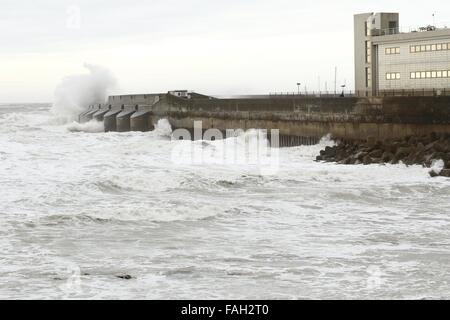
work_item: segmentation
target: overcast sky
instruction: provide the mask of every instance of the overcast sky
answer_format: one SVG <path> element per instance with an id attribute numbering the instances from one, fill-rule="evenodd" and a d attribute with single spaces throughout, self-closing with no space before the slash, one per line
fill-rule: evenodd
<path id="1" fill-rule="evenodd" d="M 353 88 L 353 14 L 365 12 L 400 12 L 401 25 L 405 27 L 432 24 L 434 11 L 436 24 L 450 25 L 450 2 L 446 0 L 421 1 L 391 0 L 366 1 L 300 0 L 222 0 L 151 0 L 147 1 L 127 0 L 68 1 L 62 0 L 0 0 L 0 102 L 52 102 L 55 87 L 64 76 L 85 72 L 83 63 L 97 64 L 108 68 L 120 81 L 116 93 L 165 92 L 172 89 L 188 89 L 203 93 L 220 95 L 237 94 L 260 94 L 277 91 L 294 91 L 299 81 L 310 90 L 314 90 L 334 87 L 334 66 L 338 67 L 338 82 Z"/>

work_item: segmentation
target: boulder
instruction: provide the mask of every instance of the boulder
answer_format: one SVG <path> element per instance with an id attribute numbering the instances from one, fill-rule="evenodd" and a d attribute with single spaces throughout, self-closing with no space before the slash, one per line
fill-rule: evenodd
<path id="1" fill-rule="evenodd" d="M 440 173 L 439 175 L 445 177 L 450 177 L 450 169 L 443 169 Z"/>
<path id="2" fill-rule="evenodd" d="M 439 152 L 443 152 L 443 153 L 447 152 L 447 144 L 445 142 L 441 141 L 437 141 L 434 145 L 434 147 L 433 147 L 435 151 Z"/>
<path id="3" fill-rule="evenodd" d="M 393 160 L 394 156 L 394 154 L 390 152 L 387 152 L 387 151 L 383 153 L 381 159 L 382 157 L 383 162 L 387 163 Z"/>
<path id="4" fill-rule="evenodd" d="M 411 147 L 399 147 L 395 155 L 396 158 L 400 160 L 404 158 L 408 157 L 413 150 Z"/>
<path id="5" fill-rule="evenodd" d="M 431 170 L 430 172 L 429 170 L 429 175 L 432 177 L 436 177 L 440 175 L 433 170 Z"/>
<path id="6" fill-rule="evenodd" d="M 425 145 L 421 142 L 420 141 L 417 145 L 417 150 L 419 151 L 423 151 L 425 149 Z"/>
<path id="7" fill-rule="evenodd" d="M 383 150 L 379 149 L 374 149 L 376 150 L 371 151 L 369 154 L 370 157 L 375 158 L 381 158 L 383 154 Z"/>
<path id="8" fill-rule="evenodd" d="M 362 161 L 364 165 L 368 165 L 372 163 L 372 160 L 370 156 L 366 155 L 363 159 Z"/>
<path id="9" fill-rule="evenodd" d="M 324 151 L 324 155 L 330 157 L 335 157 L 336 155 L 336 148 L 327 146 Z"/>
<path id="10" fill-rule="evenodd" d="M 355 158 L 361 161 L 364 160 L 362 159 L 368 155 L 368 153 L 367 152 L 361 151 L 359 152 L 355 155 Z"/>

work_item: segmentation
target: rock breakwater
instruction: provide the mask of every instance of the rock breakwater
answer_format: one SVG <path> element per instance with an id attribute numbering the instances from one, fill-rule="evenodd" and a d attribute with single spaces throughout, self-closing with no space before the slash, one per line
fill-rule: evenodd
<path id="1" fill-rule="evenodd" d="M 316 157 L 316 161 L 335 162 L 339 164 L 354 165 L 360 164 L 364 165 L 375 164 L 394 164 L 403 163 L 406 165 L 422 165 L 426 167 L 431 168 L 430 173 L 431 177 L 440 176 L 450 177 L 450 135 L 432 133 L 428 135 L 418 136 L 410 136 L 403 139 L 395 140 L 378 141 L 373 138 L 369 138 L 363 141 L 337 141 L 336 145 L 332 147 L 327 147 Z"/>

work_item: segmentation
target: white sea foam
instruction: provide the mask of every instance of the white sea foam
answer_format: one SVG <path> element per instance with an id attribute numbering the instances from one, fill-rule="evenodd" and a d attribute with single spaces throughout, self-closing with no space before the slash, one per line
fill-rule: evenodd
<path id="1" fill-rule="evenodd" d="M 317 145 L 279 149 L 279 170 L 271 175 L 261 174 L 252 163 L 219 164 L 214 160 L 224 152 L 233 151 L 237 157 L 253 154 L 246 146 L 258 137 L 258 131 L 252 130 L 224 141 L 167 141 L 172 129 L 166 119 L 159 122 L 154 132 L 102 133 L 90 134 L 100 129 L 95 123 L 54 125 L 47 122 L 54 116 L 46 110 L 25 106 L 0 109 L 0 248 L 1 298 L 99 298 L 103 299 L 132 298 L 186 299 L 219 298 L 228 299 L 309 298 L 340 299 L 365 298 L 449 298 L 447 262 L 450 253 L 446 242 L 449 237 L 450 179 L 430 179 L 427 169 L 420 166 L 390 165 L 348 166 L 313 161 L 321 148 L 334 142 L 326 138 Z M 171 160 L 172 150 L 179 146 L 204 152 L 205 161 L 200 164 L 179 164 Z M 130 274 L 134 278 L 126 281 L 116 276 Z"/>
<path id="2" fill-rule="evenodd" d="M 440 173 L 444 168 L 445 164 L 443 160 L 442 159 L 438 159 L 433 161 L 431 167 L 431 171 L 433 171 L 437 174 L 441 174 Z"/>
<path id="3" fill-rule="evenodd" d="M 172 128 L 168 120 L 164 118 L 163 119 L 159 119 L 157 123 L 156 122 L 154 132 L 163 137 L 170 137 L 172 133 Z"/>
<path id="4" fill-rule="evenodd" d="M 92 120 L 91 121 L 84 123 L 80 123 L 75 121 L 71 123 L 66 125 L 67 130 L 71 132 L 82 132 L 93 133 L 104 132 L 104 125 L 102 121 Z"/>

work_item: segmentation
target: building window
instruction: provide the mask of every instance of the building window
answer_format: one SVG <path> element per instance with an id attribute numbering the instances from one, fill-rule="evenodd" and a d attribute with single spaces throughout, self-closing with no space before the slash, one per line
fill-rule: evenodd
<path id="1" fill-rule="evenodd" d="M 369 41 L 367 41 L 365 42 L 366 46 L 366 63 L 371 63 L 372 59 L 371 61 L 371 42 Z"/>
<path id="2" fill-rule="evenodd" d="M 421 45 L 416 45 L 410 46 L 410 51 L 411 53 L 430 52 L 435 51 L 450 50 L 450 43 L 437 43 L 439 44 Z"/>
<path id="3" fill-rule="evenodd" d="M 372 84 L 371 73 L 371 69 L 372 68 L 368 67 L 366 69 L 366 87 L 369 88 L 370 88 Z"/>
<path id="4" fill-rule="evenodd" d="M 388 55 L 396 54 L 400 54 L 400 47 L 396 47 L 392 48 L 386 48 L 385 50 L 385 54 Z"/>
<path id="5" fill-rule="evenodd" d="M 401 74 L 399 73 L 386 73 L 386 80 L 400 80 L 401 78 Z"/>
<path id="6" fill-rule="evenodd" d="M 423 71 L 411 72 L 410 74 L 410 78 L 413 79 L 424 79 L 443 78 L 450 78 L 450 70 L 441 70 L 437 71 Z"/>

